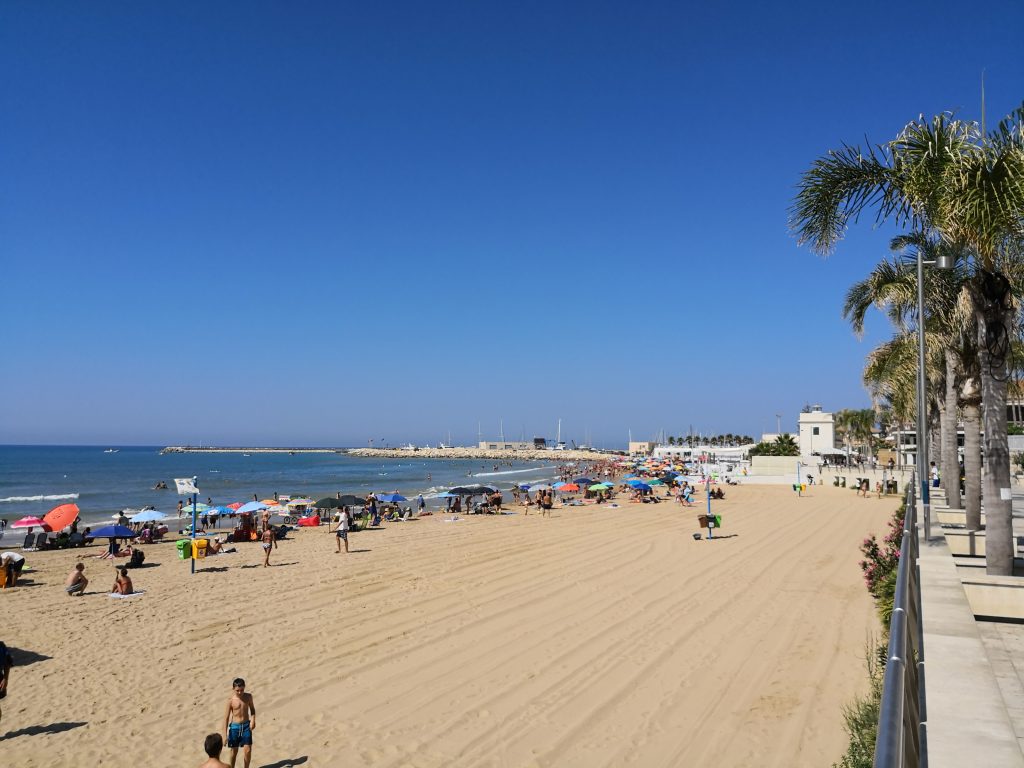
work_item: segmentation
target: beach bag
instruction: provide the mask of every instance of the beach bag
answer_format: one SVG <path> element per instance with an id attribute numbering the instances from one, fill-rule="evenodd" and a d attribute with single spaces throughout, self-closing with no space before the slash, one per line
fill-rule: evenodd
<path id="1" fill-rule="evenodd" d="M 129 566 L 134 568 L 141 567 L 145 558 L 145 553 L 138 549 L 134 549 L 131 556 Z"/>

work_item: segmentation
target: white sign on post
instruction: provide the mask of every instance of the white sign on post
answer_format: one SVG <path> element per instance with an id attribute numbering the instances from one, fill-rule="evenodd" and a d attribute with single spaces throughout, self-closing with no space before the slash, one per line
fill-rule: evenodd
<path id="1" fill-rule="evenodd" d="M 176 485 L 178 495 L 183 495 L 185 496 L 199 493 L 199 491 L 195 484 L 195 478 L 175 478 L 174 482 Z"/>

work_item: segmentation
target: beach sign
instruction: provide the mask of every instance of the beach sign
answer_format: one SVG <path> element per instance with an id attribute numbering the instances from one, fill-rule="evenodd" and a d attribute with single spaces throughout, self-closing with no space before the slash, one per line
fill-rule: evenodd
<path id="1" fill-rule="evenodd" d="M 174 482 L 176 485 L 178 495 L 186 496 L 189 495 L 198 494 L 199 491 L 195 483 L 195 478 L 175 478 Z"/>

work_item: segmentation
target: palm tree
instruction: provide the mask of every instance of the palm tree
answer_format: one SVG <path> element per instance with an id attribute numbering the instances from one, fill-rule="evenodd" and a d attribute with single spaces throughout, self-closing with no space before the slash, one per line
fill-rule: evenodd
<path id="1" fill-rule="evenodd" d="M 878 221 L 889 220 L 916 233 L 934 234 L 947 243 L 964 246 L 971 252 L 974 269 L 970 290 L 978 331 L 986 463 L 983 492 L 987 526 L 987 572 L 996 575 L 1012 575 L 1014 550 L 1010 499 L 1001 499 L 999 489 L 1010 487 L 1010 459 L 1008 450 L 1006 409 L 1010 328 L 1015 309 L 1003 268 L 1017 255 L 1012 247 L 1024 236 L 1024 106 L 1010 115 L 987 135 L 975 123 L 956 120 L 946 114 L 910 122 L 891 143 L 864 151 L 848 144 L 815 161 L 802 177 L 789 224 L 800 242 L 823 254 L 829 254 L 843 235 L 847 224 L 868 209 L 875 209 Z"/>
<path id="2" fill-rule="evenodd" d="M 969 278 L 964 252 L 921 234 L 894 238 L 889 246 L 893 252 L 919 251 L 924 259 L 933 260 L 939 256 L 948 256 L 957 264 L 953 270 L 926 272 L 925 291 L 927 350 L 941 358 L 940 367 L 928 366 L 928 379 L 944 384 L 945 396 L 936 400 L 940 415 L 941 470 L 949 507 L 960 509 L 960 477 L 957 446 L 958 392 L 963 383 L 964 358 L 969 357 L 976 348 L 972 340 L 974 321 L 967 284 Z M 876 266 L 868 278 L 855 284 L 848 290 L 843 312 L 858 336 L 862 335 L 866 311 L 873 305 L 885 311 L 901 336 L 917 331 L 917 276 L 915 255 L 908 259 L 895 257 Z"/>

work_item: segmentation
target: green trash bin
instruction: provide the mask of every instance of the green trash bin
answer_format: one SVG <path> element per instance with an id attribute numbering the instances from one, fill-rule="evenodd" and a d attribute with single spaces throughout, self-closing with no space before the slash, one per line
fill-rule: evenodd
<path id="1" fill-rule="evenodd" d="M 185 540 L 179 540 L 176 544 L 179 559 L 184 560 L 191 559 L 192 541 L 187 539 Z"/>

